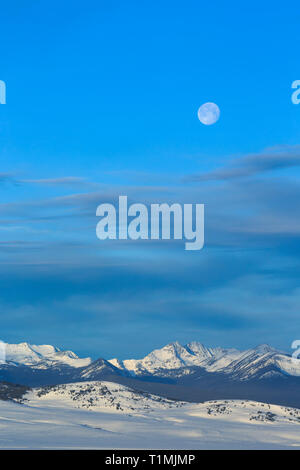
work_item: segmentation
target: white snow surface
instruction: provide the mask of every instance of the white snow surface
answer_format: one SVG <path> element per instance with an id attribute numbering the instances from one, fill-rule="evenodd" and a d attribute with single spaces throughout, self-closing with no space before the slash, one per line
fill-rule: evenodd
<path id="1" fill-rule="evenodd" d="M 176 402 L 136 391 L 124 386 L 108 382 L 90 382 L 62 385 L 33 390 L 26 395 L 24 403 L 16 403 L 0 401 L 0 448 L 5 449 L 63 449 L 74 448 L 81 449 L 90 448 L 101 449 L 259 449 L 277 449 L 300 448 L 300 410 L 275 405 L 243 400 L 219 400 L 196 404 L 181 402 Z"/>

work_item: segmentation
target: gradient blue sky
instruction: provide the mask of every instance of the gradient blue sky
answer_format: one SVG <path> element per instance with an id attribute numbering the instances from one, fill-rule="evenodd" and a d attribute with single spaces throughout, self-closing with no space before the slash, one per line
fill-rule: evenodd
<path id="1" fill-rule="evenodd" d="M 12 1 L 1 6 L 0 31 L 1 38 L 0 77 L 7 84 L 7 105 L 0 105 L 0 293 L 1 339 L 8 342 L 48 343 L 94 356 L 137 357 L 168 342 L 198 340 L 207 344 L 245 348 L 263 342 L 288 350 L 292 341 L 300 336 L 300 244 L 300 107 L 291 103 L 291 83 L 300 78 L 299 61 L 300 17 L 298 1 L 279 5 L 272 2 L 132 1 Z M 116 202 L 119 194 L 127 194 L 131 202 L 196 202 L 206 204 L 206 246 L 201 252 L 185 252 L 181 242 L 100 242 L 95 235 L 97 205 L 105 201 Z M 197 108 L 206 101 L 215 101 L 221 109 L 221 120 L 211 128 L 201 125 L 197 118 Z"/>

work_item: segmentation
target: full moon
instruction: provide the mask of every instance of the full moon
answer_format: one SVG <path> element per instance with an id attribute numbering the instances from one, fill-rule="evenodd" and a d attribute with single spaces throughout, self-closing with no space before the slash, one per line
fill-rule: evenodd
<path id="1" fill-rule="evenodd" d="M 219 120 L 220 114 L 220 110 L 218 106 L 214 103 L 208 102 L 204 104 L 199 107 L 198 112 L 198 117 L 201 123 L 205 125 L 210 125 L 214 124 Z"/>

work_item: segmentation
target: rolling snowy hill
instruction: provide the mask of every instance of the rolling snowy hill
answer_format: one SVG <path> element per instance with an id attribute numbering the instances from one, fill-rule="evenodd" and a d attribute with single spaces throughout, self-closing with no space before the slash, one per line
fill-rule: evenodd
<path id="1" fill-rule="evenodd" d="M 178 401 L 172 401 L 158 396 L 133 389 L 116 383 L 91 381 L 91 382 L 72 383 L 34 389 L 25 394 L 22 400 L 23 403 L 27 403 L 31 406 L 40 406 L 71 407 L 105 411 L 106 410 L 113 411 L 113 410 L 131 413 L 134 412 L 146 412 L 180 407 L 182 403 Z"/>
<path id="2" fill-rule="evenodd" d="M 14 402 L 0 401 L 0 448 L 5 449 L 66 449 L 71 448 L 122 449 L 277 449 L 300 448 L 300 411 L 296 409 L 252 401 L 232 400 L 216 400 L 198 404 L 171 401 L 109 382 L 86 382 L 35 389 L 25 394 L 22 402 Z"/>
<path id="3" fill-rule="evenodd" d="M 125 386 L 109 382 L 90 381 L 92 382 L 64 384 L 54 386 L 37 388 L 25 392 L 20 402 L 31 406 L 40 407 L 39 406 L 87 409 L 94 411 L 112 411 L 138 414 L 180 408 L 185 408 L 200 417 L 210 417 L 231 416 L 235 421 L 249 422 L 253 421 L 266 422 L 291 422 L 300 424 L 300 409 L 246 400 L 215 400 L 194 404 L 182 401 L 170 400 Z"/>

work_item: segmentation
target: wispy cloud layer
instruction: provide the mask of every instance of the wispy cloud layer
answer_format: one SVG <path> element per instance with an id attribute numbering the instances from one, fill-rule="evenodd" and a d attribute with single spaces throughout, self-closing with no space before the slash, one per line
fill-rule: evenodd
<path id="1" fill-rule="evenodd" d="M 268 149 L 260 153 L 247 155 L 233 160 L 227 165 L 218 169 L 209 172 L 191 175 L 186 177 L 185 181 L 189 182 L 218 181 L 222 181 L 248 177 L 257 175 L 275 170 L 283 169 L 300 166 L 300 146 L 285 146 Z"/>
<path id="2" fill-rule="evenodd" d="M 93 184 L 89 182 L 86 178 L 71 176 L 67 176 L 65 177 L 55 178 L 33 179 L 26 179 L 20 180 L 21 183 L 26 184 L 32 184 L 50 186 L 76 186 L 81 185 L 85 186 L 87 185 L 89 186 Z"/>
<path id="3" fill-rule="evenodd" d="M 12 174 L 0 172 L 0 184 L 6 183 L 17 184 L 17 181 Z"/>

